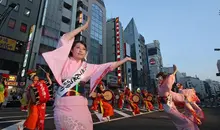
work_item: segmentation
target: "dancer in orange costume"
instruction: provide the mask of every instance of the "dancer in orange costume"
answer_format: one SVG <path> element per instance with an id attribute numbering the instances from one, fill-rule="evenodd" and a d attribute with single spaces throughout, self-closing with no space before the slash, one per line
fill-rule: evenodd
<path id="1" fill-rule="evenodd" d="M 154 108 L 153 104 L 151 103 L 153 96 L 150 92 L 149 94 L 147 90 L 145 90 L 144 93 L 144 97 L 145 107 L 148 111 L 152 111 Z"/>
<path id="2" fill-rule="evenodd" d="M 91 108 L 91 110 L 96 111 L 98 111 L 99 100 L 101 100 L 99 98 L 101 97 L 96 96 L 98 97 L 93 98 L 93 102 Z"/>
<path id="3" fill-rule="evenodd" d="M 120 92 L 120 95 L 118 101 L 118 108 L 121 109 L 123 108 L 124 104 L 124 99 L 125 97 L 124 92 Z"/>
<path id="4" fill-rule="evenodd" d="M 160 100 L 159 95 L 157 95 L 157 99 L 158 107 L 159 111 L 163 111 L 163 109 L 164 111 L 163 106 Z"/>
<path id="5" fill-rule="evenodd" d="M 106 120 L 110 121 L 110 117 L 114 115 L 114 110 L 111 104 L 104 100 L 103 98 L 103 94 L 104 90 L 105 90 L 102 82 L 100 82 L 99 85 L 99 87 L 97 87 L 97 98 L 99 105 L 100 111 L 103 115 L 102 121 L 103 120 L 108 119 Z"/>
<path id="6" fill-rule="evenodd" d="M 45 110 L 46 112 L 46 102 L 44 103 L 38 104 L 34 104 L 32 100 L 28 98 L 29 106 L 28 116 L 25 122 L 24 123 L 24 129 L 22 130 L 36 130 L 34 129 L 40 130 L 44 130 Z M 43 86 L 47 86 L 45 81 L 44 80 L 40 80 L 35 71 L 28 71 L 28 76 L 29 74 L 30 78 L 33 82 L 29 87 L 28 85 L 28 92 L 31 87 L 36 87 L 38 85 Z M 49 90 L 45 88 L 45 91 L 41 91 L 44 93 L 48 100 L 50 99 Z M 52 82 L 49 76 L 49 73 L 47 73 L 46 76 L 51 86 Z M 18 129 L 19 130 L 21 130 L 20 126 Z M 26 93 L 29 95 L 30 97 L 30 93 Z"/>
<path id="7" fill-rule="evenodd" d="M 129 106 L 130 106 L 132 110 L 132 113 L 135 117 L 136 114 L 140 114 L 140 110 L 137 104 L 135 104 L 132 100 L 132 93 L 129 88 L 126 88 L 125 91 L 126 99 L 129 104 Z"/>

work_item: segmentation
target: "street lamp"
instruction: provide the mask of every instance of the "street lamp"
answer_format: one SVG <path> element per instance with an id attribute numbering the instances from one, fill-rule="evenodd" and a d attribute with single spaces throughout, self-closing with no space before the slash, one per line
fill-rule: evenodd
<path id="1" fill-rule="evenodd" d="M 13 3 L 12 2 L 2 14 L 1 13 L 0 20 L 0 31 L 7 18 L 11 12 L 17 5 L 18 4 Z"/>

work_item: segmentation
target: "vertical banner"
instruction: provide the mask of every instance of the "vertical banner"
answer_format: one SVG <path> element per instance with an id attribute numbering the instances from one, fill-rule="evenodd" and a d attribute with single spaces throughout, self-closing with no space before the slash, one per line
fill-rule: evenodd
<path id="1" fill-rule="evenodd" d="M 24 77 L 27 67 L 28 67 L 27 64 L 30 52 L 30 47 L 31 49 L 34 34 L 36 26 L 34 25 L 32 25 L 30 29 L 28 41 L 25 55 L 23 64 L 22 68 L 23 68 L 21 73 L 21 77 Z"/>
<path id="2" fill-rule="evenodd" d="M 115 26 L 116 40 L 116 57 L 117 61 L 118 61 L 122 60 L 120 58 L 120 33 L 119 22 L 119 18 L 118 16 L 115 20 Z M 118 84 L 121 84 L 121 67 L 120 65 L 117 69 L 118 80 Z"/>

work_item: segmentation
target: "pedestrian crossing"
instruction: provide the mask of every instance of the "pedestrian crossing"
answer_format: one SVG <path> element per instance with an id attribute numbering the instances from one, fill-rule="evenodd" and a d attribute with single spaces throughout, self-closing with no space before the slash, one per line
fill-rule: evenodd
<path id="1" fill-rule="evenodd" d="M 27 116 L 27 112 L 23 112 L 19 110 L 21 109 L 16 108 L 12 109 L 7 109 L 7 108 L 3 110 L 0 110 L 0 129 L 3 130 L 16 130 L 18 126 L 23 124 Z M 128 109 L 124 108 L 125 109 L 114 109 L 114 114 L 110 119 L 110 121 L 113 121 L 128 118 L 133 117 L 132 111 Z M 97 124 L 108 122 L 108 120 L 103 120 L 102 115 L 101 113 L 94 111 L 90 110 L 91 114 L 94 124 L 94 125 Z M 52 106 L 51 108 L 47 108 L 46 112 L 45 127 L 45 128 L 48 126 L 54 125 L 53 120 L 54 119 L 53 115 L 53 111 Z M 149 113 L 151 113 L 146 110 L 142 109 L 139 111 L 142 112 L 138 115 Z M 154 112 L 157 111 L 156 109 Z M 54 126 L 53 126 L 54 128 L 56 127 Z M 138 116 L 137 114 L 136 116 Z"/>

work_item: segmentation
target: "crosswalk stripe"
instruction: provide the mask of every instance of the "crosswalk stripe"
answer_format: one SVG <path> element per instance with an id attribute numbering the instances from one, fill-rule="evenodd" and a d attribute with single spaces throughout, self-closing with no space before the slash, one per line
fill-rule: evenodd
<path id="1" fill-rule="evenodd" d="M 23 125 L 25 120 L 23 120 L 15 124 L 10 126 L 3 129 L 1 130 L 17 130 L 18 126 L 22 126 Z"/>
<path id="2" fill-rule="evenodd" d="M 125 117 L 129 117 L 131 116 L 127 114 L 122 112 L 115 109 L 114 108 L 114 112 L 115 112 Z"/>
<path id="3" fill-rule="evenodd" d="M 94 111 L 94 112 L 100 121 L 102 121 L 102 114 L 98 112 Z"/>

